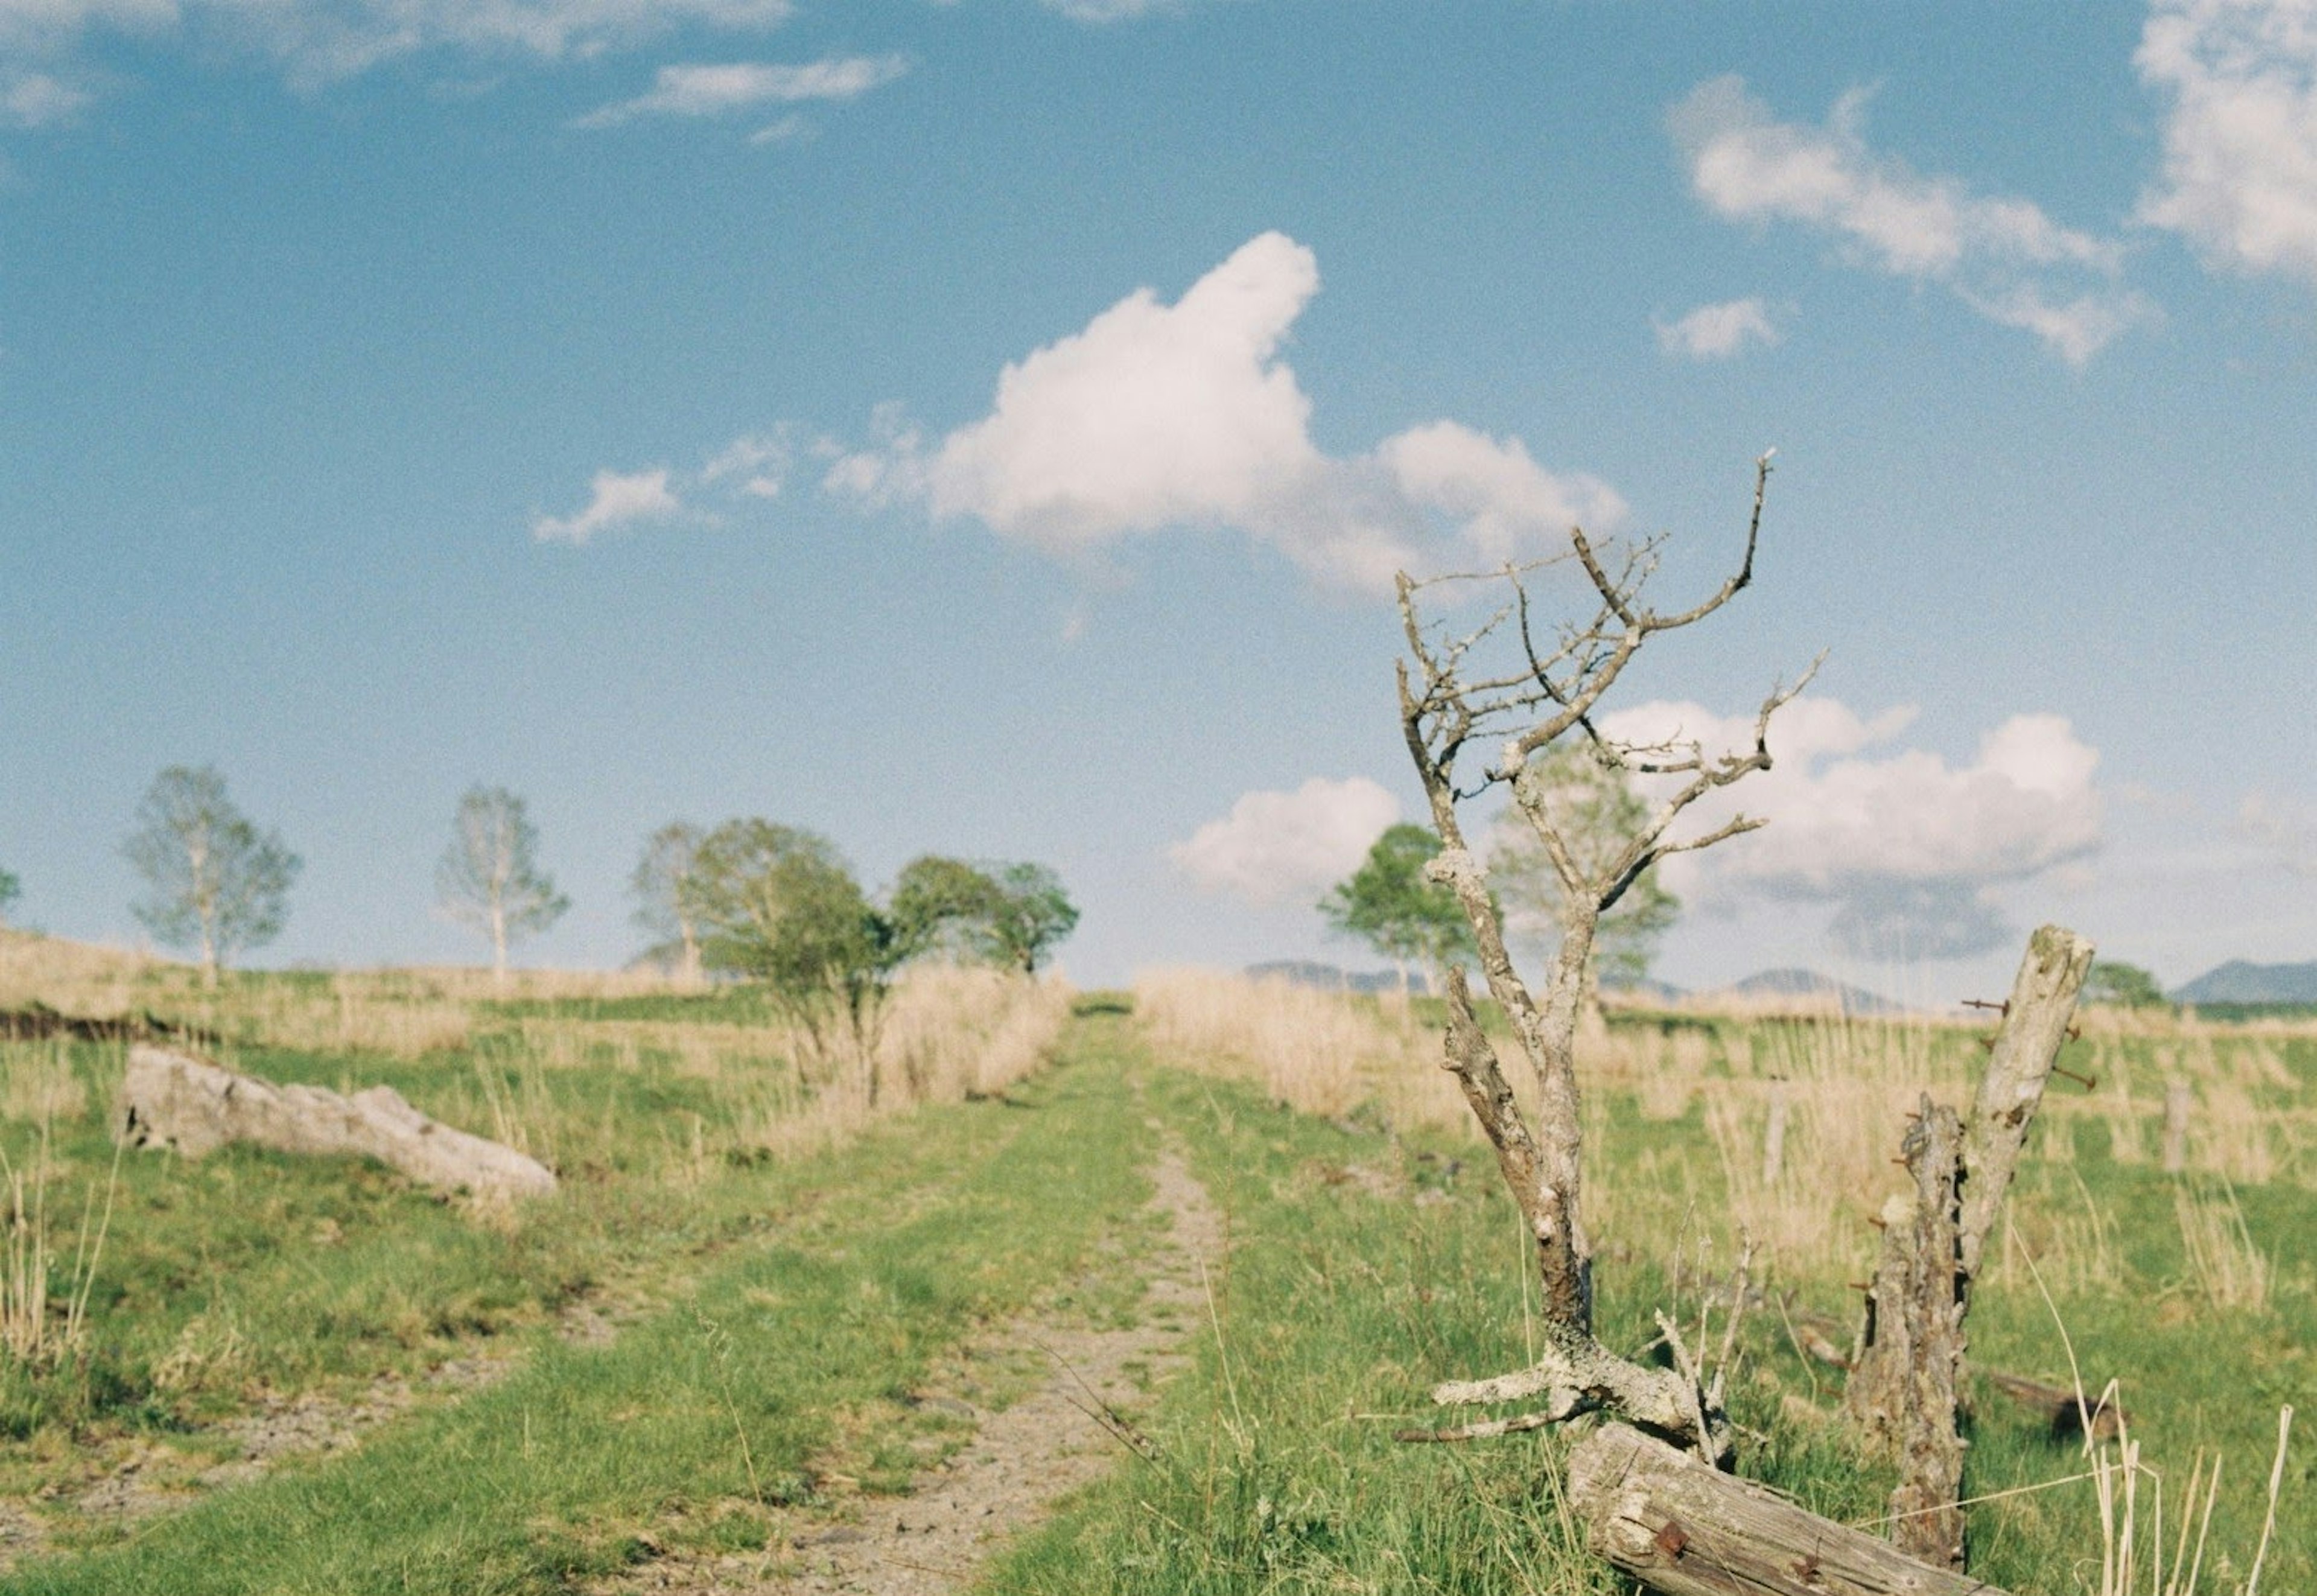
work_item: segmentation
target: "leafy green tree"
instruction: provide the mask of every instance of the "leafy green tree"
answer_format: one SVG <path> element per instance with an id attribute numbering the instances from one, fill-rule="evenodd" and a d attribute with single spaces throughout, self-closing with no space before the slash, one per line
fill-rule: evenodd
<path id="1" fill-rule="evenodd" d="M 886 894 L 888 919 L 897 962 L 939 951 L 980 957 L 981 950 L 972 933 L 997 914 L 1004 891 L 990 874 L 974 865 L 951 857 L 927 854 L 905 865 Z"/>
<path id="2" fill-rule="evenodd" d="M 570 906 L 538 860 L 538 832 L 528 818 L 525 801 L 506 789 L 477 785 L 463 794 L 454 817 L 452 839 L 437 865 L 437 902 L 447 918 L 481 931 L 491 942 L 495 978 L 504 985 L 510 944 L 553 924 Z"/>
<path id="3" fill-rule="evenodd" d="M 2119 961 L 2096 961 L 2091 964 L 2081 991 L 2083 1002 L 2127 1007 L 2169 1007 L 2169 1002 L 2154 975 L 2143 967 Z"/>
<path id="4" fill-rule="evenodd" d="M 814 832 L 756 818 L 727 820 L 702 839 L 693 857 L 687 900 L 697 917 L 705 966 L 761 982 L 778 1008 L 804 1033 L 815 1054 L 826 1058 L 839 1040 L 848 1045 L 873 1104 L 879 1092 L 876 1045 L 894 973 L 912 958 L 976 941 L 1003 911 L 1006 892 L 1001 881 L 964 862 L 931 855 L 914 859 L 897 875 L 881 907 L 866 893 L 836 845 Z"/>
<path id="5" fill-rule="evenodd" d="M 970 937 L 989 961 L 1033 976 L 1049 951 L 1069 936 L 1079 919 L 1079 910 L 1069 899 L 1057 874 L 1048 866 L 1026 862 L 998 866 L 992 878 L 997 894 L 980 919 L 971 923 Z"/>
<path id="6" fill-rule="evenodd" d="M 1418 825 L 1403 823 L 1391 826 L 1379 837 L 1356 871 L 1334 887 L 1317 907 L 1336 931 L 1364 941 L 1398 966 L 1404 991 L 1410 962 L 1422 964 L 1438 991 L 1449 965 L 1475 956 L 1475 946 L 1468 921 L 1450 888 L 1427 879 L 1424 867 L 1441 849 L 1436 833 Z"/>
<path id="7" fill-rule="evenodd" d="M 1593 882 L 1650 822 L 1650 805 L 1633 787 L 1624 771 L 1603 764 L 1586 744 L 1556 744 L 1541 760 L 1534 780 L 1555 820 L 1559 837 L 1581 880 Z M 1599 917 L 1593 942 L 1593 985 L 1615 989 L 1634 987 L 1646 979 L 1659 941 L 1679 915 L 1680 900 L 1662 885 L 1654 862 L 1638 874 L 1612 909 Z M 1516 812 L 1500 822 L 1488 868 L 1515 925 L 1550 950 L 1558 945 L 1568 900 L 1563 877 L 1542 838 Z"/>
<path id="8" fill-rule="evenodd" d="M 0 867 L 0 928 L 5 926 L 7 913 L 21 894 L 21 883 L 14 873 Z"/>
<path id="9" fill-rule="evenodd" d="M 138 808 L 137 828 L 124 842 L 123 853 L 150 890 L 131 910 L 163 945 L 197 950 L 204 983 L 214 984 L 220 965 L 239 950 L 264 945 L 278 935 L 287 919 L 287 895 L 303 865 L 275 832 L 262 832 L 229 801 L 224 779 L 213 767 L 174 767 L 160 771 Z"/>
<path id="10" fill-rule="evenodd" d="M 638 901 L 633 922 L 661 938 L 659 953 L 672 946 L 676 955 L 678 976 L 688 984 L 697 984 L 702 971 L 698 914 L 691 898 L 696 856 L 703 836 L 697 827 L 677 820 L 658 829 L 647 841 L 643 854 L 631 878 L 631 892 Z"/>

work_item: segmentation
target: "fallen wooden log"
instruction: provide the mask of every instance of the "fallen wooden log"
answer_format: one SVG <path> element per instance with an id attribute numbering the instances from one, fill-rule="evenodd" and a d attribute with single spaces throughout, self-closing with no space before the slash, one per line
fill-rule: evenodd
<path id="1" fill-rule="evenodd" d="M 440 1124 L 416 1110 L 390 1088 L 379 1085 L 348 1097 L 308 1084 L 279 1085 L 168 1049 L 137 1042 L 131 1045 L 116 1128 L 117 1138 L 131 1147 L 165 1148 L 194 1159 L 229 1143 L 246 1142 L 290 1153 L 370 1156 L 431 1187 L 495 1197 L 541 1196 L 556 1190 L 557 1179 L 544 1166 L 512 1148 Z"/>
<path id="2" fill-rule="evenodd" d="M 84 1041 L 166 1040 L 191 1046 L 217 1046 L 221 1040 L 215 1032 L 170 1020 L 150 1014 L 94 1018 L 67 1015 L 36 1000 L 19 1009 L 0 1010 L 0 1041 L 22 1041 L 62 1038 Z"/>
<path id="3" fill-rule="evenodd" d="M 2005 1596 L 1999 1589 L 1961 1573 L 1918 1561 L 1881 1538 L 1817 1516 L 1758 1485 L 1720 1472 L 1685 1453 L 1625 1425 L 1610 1423 L 1586 1438 L 1570 1456 L 1567 1486 L 1569 1504 L 1587 1528 L 1588 1547 L 1651 1589 L 1669 1596 Z"/>
<path id="4" fill-rule="evenodd" d="M 2094 1442 L 2116 1441 L 2132 1421 L 2128 1413 L 2103 1395 L 2080 1394 L 2075 1389 L 2002 1371 L 1972 1371 L 2001 1394 L 2043 1418 L 2048 1422 L 2053 1441 L 2081 1441 L 2088 1412 Z"/>

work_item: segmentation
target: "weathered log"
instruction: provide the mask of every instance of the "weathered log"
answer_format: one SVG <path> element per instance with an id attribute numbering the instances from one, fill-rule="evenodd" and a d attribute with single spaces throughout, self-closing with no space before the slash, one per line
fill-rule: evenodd
<path id="1" fill-rule="evenodd" d="M 347 1096 L 306 1084 L 282 1085 L 231 1071 L 186 1054 L 139 1043 L 131 1045 L 116 1127 L 116 1137 L 130 1146 L 168 1149 L 194 1159 L 229 1143 L 245 1142 L 291 1153 L 369 1156 L 432 1187 L 505 1197 L 543 1195 L 556 1190 L 556 1178 L 544 1166 L 512 1148 L 438 1123 L 416 1110 L 391 1089 L 380 1085 Z"/>
<path id="2" fill-rule="evenodd" d="M 1648 1587 L 1672 1596 L 2005 1596 L 2001 1591 L 1962 1574 L 1916 1560 L 1884 1540 L 1820 1517 L 1757 1484 L 1723 1474 L 1626 1425 L 1606 1424 L 1573 1449 L 1568 1469 L 1567 1501 L 1587 1529 L 1588 1547 Z"/>
<path id="3" fill-rule="evenodd" d="M 58 1038 L 93 1042 L 163 1040 L 192 1046 L 217 1046 L 222 1039 L 214 1032 L 147 1013 L 100 1018 L 67 1015 L 36 1000 L 19 1009 L 0 1010 L 0 1041 L 22 1041 Z"/>
<path id="4" fill-rule="evenodd" d="M 2094 1442 L 2112 1442 L 2120 1439 L 2132 1419 L 2120 1405 L 2102 1396 L 2087 1396 L 2070 1387 L 2000 1371 L 1973 1370 L 1993 1389 L 2047 1421 L 2054 1442 L 2081 1441 L 2088 1416 Z"/>

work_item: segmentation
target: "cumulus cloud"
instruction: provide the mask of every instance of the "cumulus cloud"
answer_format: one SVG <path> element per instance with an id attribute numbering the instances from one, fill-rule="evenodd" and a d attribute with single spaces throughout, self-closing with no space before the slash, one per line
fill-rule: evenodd
<path id="1" fill-rule="evenodd" d="M 1227 817 L 1203 824 L 1189 839 L 1171 846 L 1167 855 L 1174 866 L 1203 892 L 1236 897 L 1259 908 L 1287 901 L 1315 901 L 1331 886 L 1356 869 L 1380 835 L 1400 818 L 1399 802 L 1376 782 L 1360 776 L 1337 781 L 1314 777 L 1293 792 L 1253 791 L 1239 797 Z"/>
<path id="2" fill-rule="evenodd" d="M 1892 747 L 1914 717 L 1903 707 L 1866 719 L 1832 698 L 1803 696 L 1771 722 L 1772 770 L 1744 780 L 1726 798 L 1700 802 L 1691 823 L 1703 829 L 1740 810 L 1770 824 L 1703 853 L 1674 856 L 1664 867 L 1673 890 L 1711 904 L 1753 894 L 1835 905 L 1829 934 L 1839 952 L 1877 959 L 1959 956 L 1997 946 L 2008 932 L 1991 892 L 2089 856 L 2102 841 L 2102 797 L 2093 780 L 2098 756 L 2057 715 L 2017 714 L 1982 736 L 1973 761 L 1957 767 L 1932 752 Z M 1693 703 L 1655 702 L 1604 717 L 1605 733 L 1633 743 L 1697 740 L 1709 753 L 1751 745 L 1753 717 L 1722 718 Z"/>
<path id="3" fill-rule="evenodd" d="M 592 478 L 590 500 L 583 509 L 568 517 L 535 516 L 531 528 L 535 540 L 585 545 L 600 533 L 639 524 L 669 519 L 682 512 L 682 500 L 669 486 L 670 472 L 662 467 L 631 473 L 600 471 Z"/>
<path id="4" fill-rule="evenodd" d="M 738 63 L 669 65 L 658 69 L 652 91 L 635 98 L 608 105 L 577 120 L 574 125 L 584 128 L 610 127 L 643 116 L 711 117 L 767 104 L 848 101 L 902 76 L 908 63 L 899 56 L 829 58 L 804 64 Z"/>
<path id="5" fill-rule="evenodd" d="M 55 49 L 68 48 L 91 32 L 185 33 L 206 46 L 239 47 L 281 61 L 293 82 L 310 87 L 358 74 L 381 63 L 432 50 L 555 59 L 584 58 L 686 26 L 755 32 L 777 26 L 793 14 L 792 0 L 0 0 L 0 44 Z"/>
<path id="6" fill-rule="evenodd" d="M 1920 175 L 1901 160 L 1875 153 L 1864 139 L 1865 91 L 1853 90 L 1838 101 L 1824 128 L 1781 121 L 1735 76 L 1703 83 L 1670 112 L 1668 124 L 1686 161 L 1694 192 L 1715 213 L 1731 220 L 1793 220 L 1833 235 L 1852 258 L 1892 275 L 1946 284 L 1982 316 L 2033 332 L 2062 358 L 2079 365 L 2123 330 L 2154 313 L 2145 298 L 2115 284 L 2124 260 L 2119 244 L 2056 223 L 2031 201 L 1976 195 L 1956 177 Z"/>
<path id="7" fill-rule="evenodd" d="M 700 471 L 700 482 L 706 486 L 728 486 L 751 497 L 768 499 L 779 497 L 792 462 L 793 451 L 787 428 L 776 428 L 769 433 L 742 435 L 707 461 Z"/>
<path id="8" fill-rule="evenodd" d="M 2257 791 L 2247 795 L 2241 805 L 2233 828 L 2237 835 L 2289 872 L 2298 876 L 2317 877 L 2317 809 L 2268 792 Z"/>
<path id="9" fill-rule="evenodd" d="M 25 130 L 36 130 L 68 121 L 92 99 L 87 92 L 47 74 L 34 72 L 19 75 L 0 83 L 0 124 Z"/>
<path id="10" fill-rule="evenodd" d="M 2168 97 L 2162 175 L 2141 198 L 2141 220 L 2184 235 L 2212 262 L 2249 272 L 2279 273 L 2317 287 L 2317 6 L 2305 0 L 2158 0 L 2145 24 L 2134 62 L 2144 83 Z"/>
<path id="11" fill-rule="evenodd" d="M 1767 345 L 1776 344 L 1780 336 L 1760 298 L 1752 297 L 1701 306 L 1669 323 L 1660 320 L 1654 323 L 1659 346 L 1663 352 L 1698 360 L 1730 358 L 1753 344 Z"/>
<path id="12" fill-rule="evenodd" d="M 1056 553 L 1083 552 L 1126 536 L 1184 526 L 1232 526 L 1276 549 L 1321 579 L 1356 589 L 1385 590 L 1400 567 L 1496 561 L 1579 524 L 1607 531 L 1625 514 L 1623 499 L 1595 478 L 1542 468 L 1517 439 L 1498 439 L 1452 421 L 1437 421 L 1391 436 L 1368 453 L 1339 458 L 1321 452 L 1310 436 L 1311 403 L 1280 351 L 1320 282 L 1311 251 L 1273 231 L 1246 243 L 1171 304 L 1141 288 L 1073 333 L 1004 368 L 990 414 L 931 444 L 894 412 L 881 418 L 879 443 L 833 460 L 825 484 L 873 505 L 920 502 L 935 519 L 971 516 L 1004 535 Z"/>

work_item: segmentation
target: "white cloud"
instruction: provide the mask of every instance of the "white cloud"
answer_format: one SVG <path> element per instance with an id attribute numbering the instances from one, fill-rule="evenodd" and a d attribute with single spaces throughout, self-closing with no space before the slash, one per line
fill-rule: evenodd
<path id="1" fill-rule="evenodd" d="M 802 142 L 811 139 L 815 130 L 812 123 L 801 113 L 791 112 L 749 134 L 748 143 L 758 146 Z"/>
<path id="2" fill-rule="evenodd" d="M 1699 360 L 1729 358 L 1752 344 L 1769 345 L 1779 342 L 1779 334 L 1760 298 L 1749 298 L 1699 306 L 1671 323 L 1654 321 L 1659 345 L 1665 353 Z"/>
<path id="3" fill-rule="evenodd" d="M 2317 878 L 2317 810 L 2268 792 L 2255 791 L 2244 798 L 2234 823 L 2235 833 L 2295 875 Z"/>
<path id="4" fill-rule="evenodd" d="M 2017 714 L 1983 736 L 1973 761 L 1959 767 L 1924 749 L 1886 749 L 1913 720 L 1912 709 L 1896 709 L 1867 720 L 1832 698 L 1802 697 L 1772 720 L 1773 767 L 1696 806 L 1684 831 L 1694 835 L 1740 810 L 1769 825 L 1701 853 L 1675 856 L 1664 866 L 1673 890 L 1714 904 L 1750 892 L 1838 906 L 1831 934 L 1842 951 L 1865 957 L 1945 957 L 1984 950 L 2007 934 L 1990 892 L 2087 858 L 2102 841 L 2102 797 L 2093 780 L 2098 757 L 2058 715 Z M 1605 733 L 1634 743 L 1696 740 L 1710 752 L 1751 745 L 1752 716 L 1724 719 L 1694 704 L 1657 702 L 1604 717 Z"/>
<path id="5" fill-rule="evenodd" d="M 489 56 L 529 56 L 550 60 L 585 58 L 685 26 L 757 32 L 780 25 L 793 14 L 792 0 L 0 0 L 0 44 L 54 49 L 68 48 L 93 31 L 132 31 L 149 36 L 178 31 L 195 36 L 202 45 L 247 49 L 282 62 L 294 84 L 310 87 L 358 74 L 383 62 L 439 49 Z"/>
<path id="6" fill-rule="evenodd" d="M 27 130 L 35 130 L 66 121 L 90 102 L 91 94 L 45 73 L 24 73 L 0 84 L 0 124 Z"/>
<path id="7" fill-rule="evenodd" d="M 1042 0 L 1049 9 L 1074 21 L 1105 23 L 1135 19 L 1158 12 L 1181 9 L 1176 0 Z"/>
<path id="8" fill-rule="evenodd" d="M 2120 332 L 2153 313 L 2144 297 L 2113 285 L 2124 260 L 2120 245 L 2054 222 L 2035 204 L 2025 199 L 1976 196 L 1958 178 L 1919 175 L 1901 160 L 1874 153 L 1864 139 L 1865 92 L 1854 90 L 1837 102 L 1825 128 L 1776 121 L 1767 105 L 1747 92 L 1742 80 L 1731 75 L 1704 82 L 1671 110 L 1668 125 L 1687 161 L 1694 192 L 1716 213 L 1731 220 L 1790 220 L 1831 233 L 1853 257 L 1894 276 L 1946 283 L 1983 316 L 2034 332 L 2063 358 L 2079 365 Z M 2088 280 L 2095 285 L 2073 292 L 2065 307 L 2048 309 L 2060 282 Z"/>
<path id="9" fill-rule="evenodd" d="M 582 510 L 564 519 L 538 515 L 531 525 L 535 540 L 585 545 L 599 533 L 641 523 L 669 519 L 682 512 L 682 499 L 669 488 L 669 471 L 662 467 L 625 474 L 606 470 L 597 471 L 592 480 L 590 501 Z"/>
<path id="10" fill-rule="evenodd" d="M 708 461 L 700 471 L 700 481 L 704 487 L 729 484 L 750 497 L 768 499 L 779 497 L 792 462 L 793 452 L 787 428 L 778 426 L 767 434 L 741 435 Z"/>
<path id="11" fill-rule="evenodd" d="M 1203 892 L 1237 897 L 1258 908 L 1297 900 L 1313 901 L 1358 866 L 1378 837 L 1400 818 L 1399 802 L 1376 782 L 1360 776 L 1337 781 L 1314 777 L 1293 792 L 1254 791 L 1240 796 L 1227 817 L 1201 826 L 1190 838 L 1167 849 L 1171 863 Z"/>
<path id="12" fill-rule="evenodd" d="M 1498 440 L 1448 420 L 1409 429 L 1358 457 L 1326 455 L 1310 438 L 1311 403 L 1279 352 L 1320 280 L 1311 251 L 1274 231 L 1246 243 L 1169 305 L 1141 288 L 1084 327 L 1004 368 L 989 416 L 953 432 L 928 451 L 920 435 L 895 413 L 882 418 L 881 443 L 836 458 L 826 478 L 828 488 L 879 506 L 920 500 L 935 519 L 970 515 L 1003 534 L 1053 552 L 1082 552 L 1130 535 L 1185 526 L 1232 526 L 1276 549 L 1326 582 L 1382 591 L 1402 566 L 1492 563 L 1579 523 L 1606 531 L 1625 513 L 1618 495 L 1590 476 L 1556 474 L 1536 464 L 1519 440 Z"/>
<path id="13" fill-rule="evenodd" d="M 899 56 L 830 58 L 804 64 L 738 63 L 669 65 L 657 70 L 654 89 L 640 97 L 609 105 L 577 120 L 574 126 L 590 128 L 614 126 L 640 116 L 710 117 L 765 104 L 848 101 L 898 78 L 908 71 L 908 62 Z"/>
<path id="14" fill-rule="evenodd" d="M 2141 198 L 2141 220 L 2183 234 L 2212 261 L 2250 272 L 2283 273 L 2317 287 L 2317 6 L 2309 0 L 2158 0 L 2146 22 L 2135 61 L 2143 81 L 2168 95 L 2162 177 Z"/>

